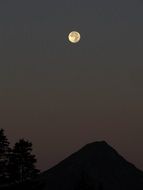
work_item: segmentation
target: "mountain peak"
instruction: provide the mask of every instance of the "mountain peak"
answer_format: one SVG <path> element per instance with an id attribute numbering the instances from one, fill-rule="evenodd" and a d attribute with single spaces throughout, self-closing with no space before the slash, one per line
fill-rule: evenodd
<path id="1" fill-rule="evenodd" d="M 84 146 L 85 147 L 91 148 L 99 146 L 97 147 L 112 147 L 105 141 L 96 141 L 94 142 L 89 143 Z"/>
<path id="2" fill-rule="evenodd" d="M 77 152 L 85 152 L 85 154 L 89 156 L 89 155 L 93 154 L 91 155 L 97 155 L 99 153 L 101 154 L 102 153 L 106 155 L 113 154 L 113 153 L 117 155 L 118 154 L 115 149 L 110 146 L 106 141 L 98 141 L 90 143 L 87 144 Z"/>

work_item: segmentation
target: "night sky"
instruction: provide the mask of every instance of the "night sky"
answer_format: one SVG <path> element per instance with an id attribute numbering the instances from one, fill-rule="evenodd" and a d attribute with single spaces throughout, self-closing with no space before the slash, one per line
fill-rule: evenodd
<path id="1" fill-rule="evenodd" d="M 127 159 L 141 169 L 143 169 L 143 0 L 137 0 L 38 0 L 0 0 L 0 127 L 4 129 L 9 139 L 12 144 L 19 139 L 23 137 L 33 142 L 34 147 L 34 151 L 38 159 L 38 167 L 45 170 L 52 166 L 83 146 L 87 143 L 99 140 L 105 140 L 122 154 Z M 76 30 L 80 32 L 81 36 L 81 40 L 78 44 L 73 44 L 68 41 L 67 36 L 72 30 Z"/>

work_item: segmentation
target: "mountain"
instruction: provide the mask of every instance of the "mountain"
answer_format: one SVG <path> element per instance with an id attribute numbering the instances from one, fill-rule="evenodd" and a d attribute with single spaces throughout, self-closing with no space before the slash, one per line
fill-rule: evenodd
<path id="1" fill-rule="evenodd" d="M 102 141 L 100 142 L 96 142 L 88 144 L 81 149 L 64 160 L 52 168 L 47 171 L 43 172 L 34 182 L 30 182 L 18 188 L 14 187 L 13 189 L 18 190 L 16 189 L 24 190 L 28 189 L 35 190 L 143 190 L 143 172 L 136 168 L 135 166 L 128 162 L 121 156 L 110 146 L 106 142 Z M 11 190 L 11 188 L 7 189 Z"/>

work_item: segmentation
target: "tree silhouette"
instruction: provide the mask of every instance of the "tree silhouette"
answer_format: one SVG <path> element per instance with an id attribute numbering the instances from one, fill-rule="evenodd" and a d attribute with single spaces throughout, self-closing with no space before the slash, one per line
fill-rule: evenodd
<path id="1" fill-rule="evenodd" d="M 23 139 L 20 139 L 19 142 L 18 142 L 14 145 L 13 152 L 10 157 L 9 168 L 11 178 L 11 182 L 17 183 L 24 182 L 24 181 L 33 179 L 39 172 L 40 171 L 36 169 L 35 165 L 37 160 L 36 159 L 35 155 L 32 154 L 32 143 Z"/>
<path id="2" fill-rule="evenodd" d="M 9 143 L 7 138 L 4 134 L 4 130 L 2 129 L 0 129 L 0 184 L 6 183 L 7 181 L 9 176 L 7 168 L 8 168 L 9 158 L 9 151 L 10 153 Z"/>

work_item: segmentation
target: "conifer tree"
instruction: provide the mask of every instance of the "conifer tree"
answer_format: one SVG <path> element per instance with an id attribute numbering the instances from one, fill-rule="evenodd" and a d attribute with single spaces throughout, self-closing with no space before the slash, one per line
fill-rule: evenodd
<path id="1" fill-rule="evenodd" d="M 10 169 L 11 181 L 15 183 L 21 183 L 27 180 L 30 180 L 34 178 L 39 172 L 39 170 L 37 170 L 35 165 L 37 160 L 34 154 L 32 154 L 32 143 L 23 139 L 20 139 L 19 142 L 16 143 L 13 149 L 13 153 L 11 154 L 10 161 Z"/>
<path id="2" fill-rule="evenodd" d="M 7 181 L 9 177 L 8 170 L 9 159 L 9 155 L 10 151 L 9 144 L 8 140 L 4 133 L 4 130 L 2 129 L 0 129 L 0 184 L 7 183 Z"/>

